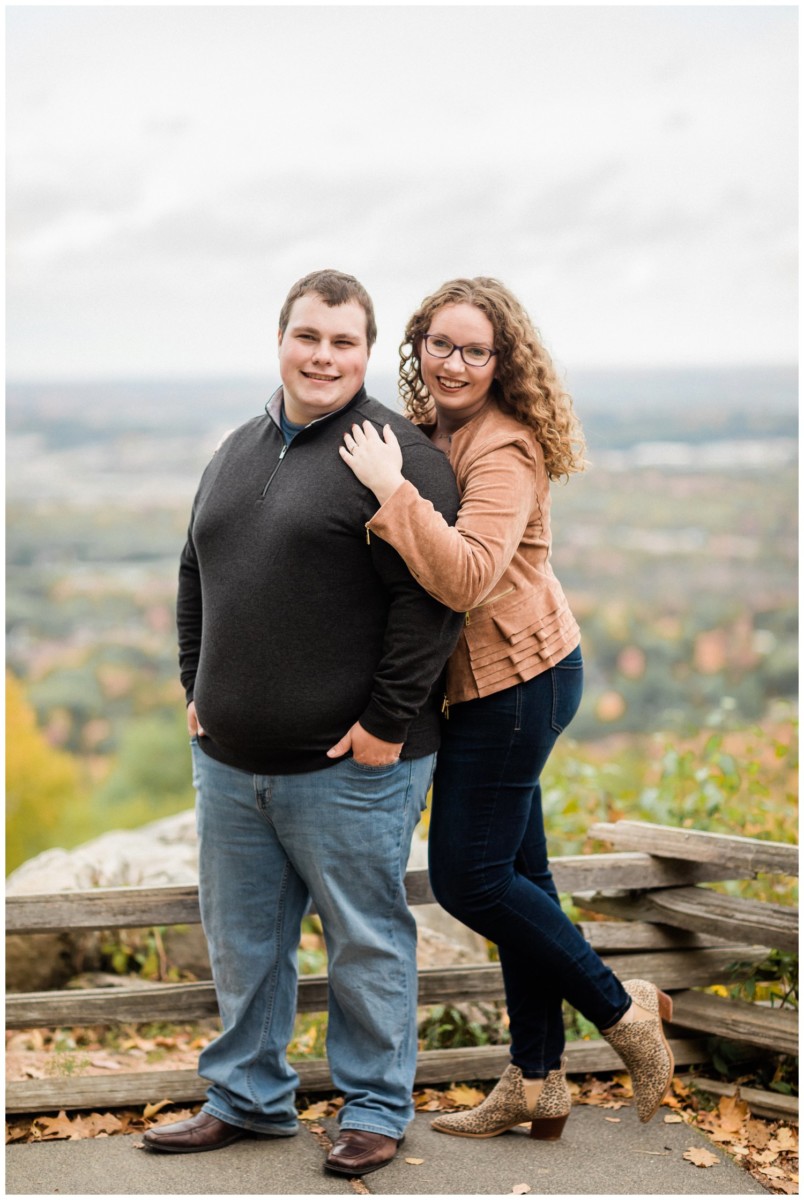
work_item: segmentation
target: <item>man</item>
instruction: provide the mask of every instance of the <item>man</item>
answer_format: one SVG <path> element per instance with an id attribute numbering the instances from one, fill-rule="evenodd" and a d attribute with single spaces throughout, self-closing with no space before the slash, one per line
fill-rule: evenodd
<path id="1" fill-rule="evenodd" d="M 197 801 L 201 909 L 224 1031 L 200 1056 L 199 1071 L 211 1084 L 203 1110 L 191 1120 L 149 1131 L 143 1140 L 149 1149 L 176 1152 L 214 1150 L 250 1132 L 282 1137 L 297 1132 L 294 1091 L 299 1079 L 285 1057 L 295 1018 L 299 925 L 311 899 L 322 921 L 329 959 L 328 1054 L 334 1085 L 344 1096 L 339 1137 L 327 1159 L 328 1169 L 355 1176 L 390 1162 L 412 1113 L 411 1095 L 417 1050 L 415 924 L 407 907 L 403 881 L 410 843 L 431 779 L 438 739 L 438 679 L 459 634 L 461 618 L 434 601 L 415 582 L 394 550 L 365 531 L 377 504 L 338 456 L 344 433 L 356 422 L 389 423 L 402 443 L 406 474 L 451 523 L 457 514 L 458 492 L 447 459 L 411 423 L 367 396 L 363 381 L 376 330 L 371 299 L 355 278 L 330 270 L 307 275 L 292 288 L 279 316 L 280 386 L 265 412 L 226 437 L 202 476 L 180 565 L 178 617 L 181 678 L 186 689 Z"/>

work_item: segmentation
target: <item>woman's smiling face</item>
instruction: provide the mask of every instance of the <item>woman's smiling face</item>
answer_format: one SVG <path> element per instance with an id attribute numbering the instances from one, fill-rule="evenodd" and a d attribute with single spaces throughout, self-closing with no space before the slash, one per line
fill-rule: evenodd
<path id="1" fill-rule="evenodd" d="M 419 355 L 422 377 L 439 414 L 456 419 L 462 423 L 474 416 L 486 405 L 496 368 L 496 357 L 492 356 L 484 366 L 467 365 L 457 348 L 447 358 L 432 356 L 423 340 Z M 488 317 L 478 307 L 466 302 L 444 306 L 436 312 L 427 331 L 427 336 L 442 339 L 456 347 L 482 347 L 488 350 L 495 350 L 494 329 Z"/>

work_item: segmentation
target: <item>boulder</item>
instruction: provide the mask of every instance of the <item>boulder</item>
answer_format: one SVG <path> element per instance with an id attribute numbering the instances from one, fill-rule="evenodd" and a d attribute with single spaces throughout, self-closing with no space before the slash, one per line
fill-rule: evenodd
<path id="1" fill-rule="evenodd" d="M 108 832 L 72 850 L 57 848 L 45 851 L 19 866 L 6 880 L 6 895 L 29 895 L 58 891 L 89 890 L 96 887 L 135 886 L 162 886 L 197 883 L 197 846 L 194 812 L 190 810 L 151 823 L 136 830 Z M 101 937 L 92 931 L 9 936 L 6 940 L 6 988 L 12 993 L 60 988 L 76 974 L 101 968 Z M 164 938 L 167 960 L 200 978 L 211 977 L 203 932 L 196 925 L 167 929 Z"/>

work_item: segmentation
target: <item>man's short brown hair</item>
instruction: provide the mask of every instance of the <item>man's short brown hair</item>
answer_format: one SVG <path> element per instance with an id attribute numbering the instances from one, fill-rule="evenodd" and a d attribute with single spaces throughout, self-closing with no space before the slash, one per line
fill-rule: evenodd
<path id="1" fill-rule="evenodd" d="M 376 339 L 377 329 L 372 301 L 366 290 L 355 277 L 332 269 L 325 269 L 312 272 L 296 282 L 291 288 L 282 307 L 279 318 L 279 333 L 284 336 L 289 320 L 294 302 L 306 294 L 315 293 L 331 308 L 356 300 L 365 310 L 367 344 L 370 351 Z"/>

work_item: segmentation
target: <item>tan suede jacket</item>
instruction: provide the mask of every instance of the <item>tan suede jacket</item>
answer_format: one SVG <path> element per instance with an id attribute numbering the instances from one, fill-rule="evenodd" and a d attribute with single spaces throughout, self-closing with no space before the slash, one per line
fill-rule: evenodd
<path id="1" fill-rule="evenodd" d="M 408 480 L 378 509 L 367 530 L 392 544 L 425 589 L 445 605 L 457 611 L 466 610 L 465 626 L 447 669 L 447 705 L 485 696 L 532 678 L 556 664 L 580 643 L 580 630 L 550 564 L 550 490 L 541 447 L 532 431 L 492 403 L 451 437 L 450 459 L 462 497 L 456 526 L 450 527 Z"/>

